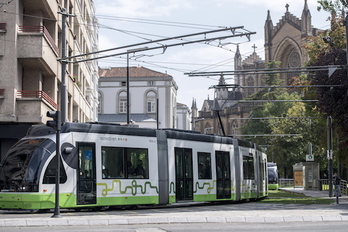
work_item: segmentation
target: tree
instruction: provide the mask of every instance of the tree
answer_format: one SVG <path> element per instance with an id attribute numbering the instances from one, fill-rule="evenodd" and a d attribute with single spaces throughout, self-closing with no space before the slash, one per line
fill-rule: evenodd
<path id="1" fill-rule="evenodd" d="M 348 1 L 346 0 L 319 0 L 318 3 L 320 4 L 317 8 L 319 11 L 322 10 L 322 9 L 331 13 L 331 15 L 337 15 L 340 10 L 342 12 L 344 7 L 348 7 Z"/>
<path id="2" fill-rule="evenodd" d="M 348 1 L 339 0 L 331 1 L 326 0 L 317 2 L 321 5 L 317 9 L 328 11 L 331 15 L 331 28 L 318 34 L 317 36 L 308 38 L 308 42 L 305 46 L 310 58 L 308 65 L 313 66 L 342 65 L 345 69 L 339 69 L 329 75 L 328 71 L 318 71 L 311 81 L 311 85 L 331 85 L 336 87 L 318 88 L 317 91 L 318 104 L 316 106 L 319 111 L 324 115 L 333 116 L 334 135 L 335 135 L 334 143 L 335 163 L 339 160 L 343 167 L 348 167 L 348 159 L 346 155 L 348 148 L 348 87 L 346 49 L 346 33 L 344 23 L 345 14 L 343 9 L 348 6 Z"/>
<path id="3" fill-rule="evenodd" d="M 308 143 L 307 138 L 301 135 L 304 130 L 308 130 L 308 120 L 304 119 L 306 111 L 305 105 L 301 102 L 292 102 L 291 100 L 301 100 L 300 95 L 295 91 L 291 92 L 284 88 L 275 87 L 282 83 L 278 74 L 269 74 L 266 78 L 265 83 L 270 86 L 255 94 L 251 99 L 258 100 L 270 100 L 254 108 L 252 112 L 251 111 L 252 118 L 259 118 L 257 119 L 250 119 L 242 129 L 242 134 L 261 135 L 271 135 L 269 136 L 254 136 L 250 138 L 251 140 L 259 145 L 267 145 L 267 152 L 269 161 L 277 162 L 281 178 L 282 177 L 291 177 L 293 173 L 291 166 L 298 162 L 304 161 L 305 154 L 308 150 Z M 272 62 L 268 64 L 268 68 L 275 68 L 279 67 L 279 62 Z M 275 102 L 271 100 L 288 100 L 290 101 L 279 101 Z M 284 135 L 282 136 L 274 136 L 276 135 Z M 301 134 L 299 135 L 293 136 L 296 134 Z M 292 136 L 286 136 L 290 134 Z"/>

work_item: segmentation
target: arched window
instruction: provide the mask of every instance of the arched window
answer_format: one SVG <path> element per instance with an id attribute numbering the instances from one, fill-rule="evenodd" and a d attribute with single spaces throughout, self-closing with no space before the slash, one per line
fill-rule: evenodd
<path id="1" fill-rule="evenodd" d="M 252 76 L 249 76 L 247 79 L 247 86 L 255 86 L 254 79 Z M 251 96 L 254 92 L 254 88 L 248 88 L 248 96 Z"/>
<path id="2" fill-rule="evenodd" d="M 147 113 L 155 113 L 156 111 L 156 93 L 153 91 L 149 91 L 146 95 L 146 109 Z"/>
<path id="3" fill-rule="evenodd" d="M 119 113 L 127 113 L 127 93 L 124 91 L 123 91 L 119 93 L 119 98 L 118 102 Z"/>
<path id="4" fill-rule="evenodd" d="M 233 121 L 232 124 L 232 134 L 234 137 L 237 133 L 238 129 L 238 125 L 237 121 Z"/>

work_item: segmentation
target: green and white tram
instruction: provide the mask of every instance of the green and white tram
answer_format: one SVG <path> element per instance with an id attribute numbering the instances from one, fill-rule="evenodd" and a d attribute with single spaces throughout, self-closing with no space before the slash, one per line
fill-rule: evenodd
<path id="1" fill-rule="evenodd" d="M 266 155 L 256 148 L 254 144 L 227 137 L 205 135 L 194 132 L 165 129 L 159 130 L 140 128 L 126 127 L 113 124 L 83 123 L 66 123 L 62 126 L 60 141 L 61 158 L 59 196 L 60 208 L 70 208 L 79 209 L 83 207 L 94 208 L 133 205 L 164 205 L 179 202 L 197 202 L 236 201 L 261 198 L 267 196 L 267 160 Z M 55 131 L 46 125 L 32 126 L 27 135 L 13 146 L 6 155 L 0 166 L 0 209 L 50 209 L 55 207 L 55 176 L 57 165 L 55 157 L 56 140 Z"/>

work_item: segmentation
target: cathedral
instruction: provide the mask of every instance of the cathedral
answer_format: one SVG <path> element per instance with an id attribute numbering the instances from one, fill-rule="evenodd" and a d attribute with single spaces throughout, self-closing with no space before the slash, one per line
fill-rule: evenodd
<path id="1" fill-rule="evenodd" d="M 275 26 L 273 23 L 270 10 L 268 11 L 264 29 L 264 42 L 265 58 L 263 59 L 257 54 L 254 47 L 254 52 L 249 56 L 243 60 L 238 45 L 234 59 L 234 70 L 256 70 L 265 69 L 268 62 L 275 61 L 280 61 L 280 68 L 291 69 L 289 68 L 303 67 L 308 60 L 308 56 L 303 46 L 306 42 L 307 37 L 316 35 L 318 30 L 311 25 L 311 15 L 308 7 L 307 0 L 304 0 L 304 7 L 300 19 L 290 13 L 288 4 L 285 5 L 286 12 Z M 247 121 L 253 106 L 252 104 L 239 103 L 240 100 L 250 97 L 259 90 L 258 86 L 264 86 L 264 74 L 252 74 L 240 74 L 235 76 L 235 87 L 217 88 L 215 90 L 214 98 L 205 100 L 200 111 L 198 109 L 194 98 L 191 109 L 192 111 L 192 129 L 205 134 L 216 134 L 230 136 L 239 137 L 240 133 L 240 129 Z M 281 79 L 285 85 L 289 84 L 291 78 L 299 74 L 295 72 L 281 73 Z M 223 75 L 221 75 L 219 81 L 218 86 L 224 86 L 226 83 Z"/>

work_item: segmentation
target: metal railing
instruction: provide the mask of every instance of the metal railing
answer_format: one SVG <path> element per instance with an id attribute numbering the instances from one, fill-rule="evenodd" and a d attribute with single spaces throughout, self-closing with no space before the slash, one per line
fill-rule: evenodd
<path id="1" fill-rule="evenodd" d="M 323 191 L 328 191 L 329 189 L 329 179 L 320 179 L 319 182 L 319 189 Z M 348 195 L 348 191 L 347 182 L 346 180 L 342 180 L 340 181 L 340 185 L 341 193 L 343 194 Z M 333 191 L 335 188 L 335 186 L 332 186 Z"/>
<path id="2" fill-rule="evenodd" d="M 31 33 L 43 33 L 57 54 L 59 54 L 59 49 L 56 44 L 54 39 L 52 37 L 49 32 L 45 26 L 19 26 L 19 30 L 20 32 Z"/>
<path id="3" fill-rule="evenodd" d="M 39 98 L 44 100 L 55 109 L 57 109 L 57 103 L 49 96 L 43 91 L 29 91 L 23 90 L 25 91 L 17 91 L 17 97 L 24 98 Z"/>
<path id="4" fill-rule="evenodd" d="M 288 179 L 280 178 L 279 181 L 279 187 L 281 188 L 294 187 L 294 179 Z"/>
<path id="5" fill-rule="evenodd" d="M 284 179 L 280 178 L 279 181 L 279 187 L 281 188 L 294 187 L 294 179 Z M 319 182 L 319 191 L 328 191 L 329 189 L 329 180 L 327 179 L 320 179 Z M 341 193 L 347 195 L 348 195 L 348 188 L 347 184 L 348 184 L 346 180 L 341 180 L 340 185 Z M 331 189 L 335 189 L 334 185 Z"/>

